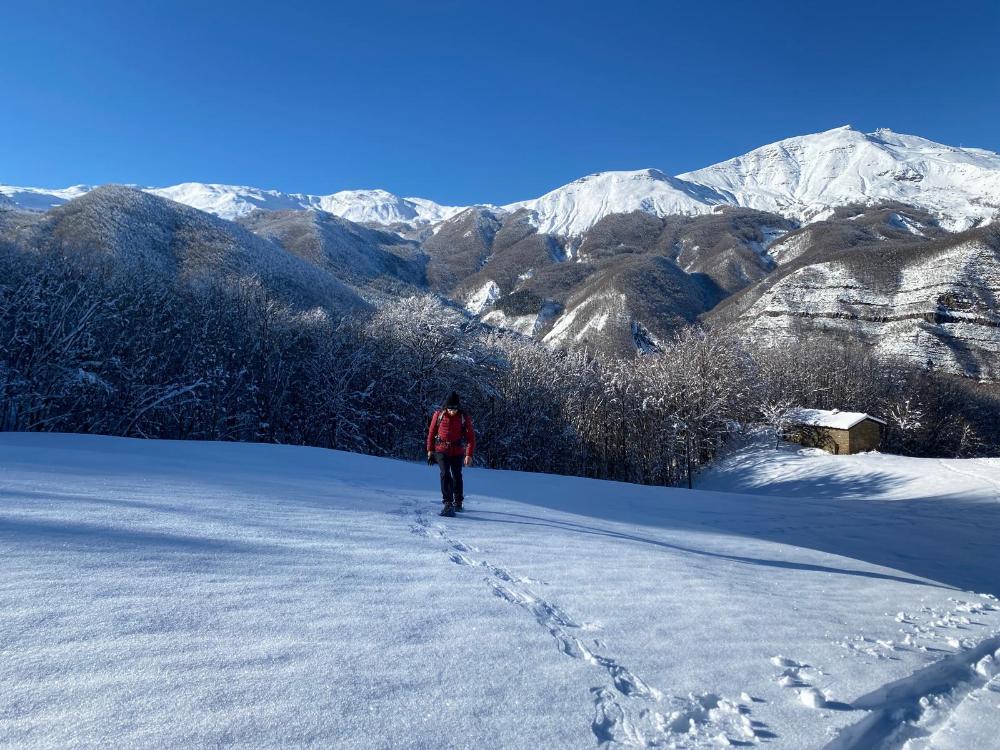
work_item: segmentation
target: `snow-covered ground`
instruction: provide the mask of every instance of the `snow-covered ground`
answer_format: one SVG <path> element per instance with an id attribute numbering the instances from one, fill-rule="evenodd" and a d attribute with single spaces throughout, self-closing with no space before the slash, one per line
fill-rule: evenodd
<path id="1" fill-rule="evenodd" d="M 472 469 L 467 472 L 469 512 L 456 519 L 439 519 L 433 467 L 315 449 L 255 445 L 137 441 L 92 436 L 1 434 L 0 450 L 0 747 L 85 747 L 547 748 L 756 746 L 799 750 L 902 747 L 921 748 L 996 748 L 1000 726 L 1000 617 L 1000 550 L 1000 461 L 919 461 L 875 454 L 853 457 L 753 446 L 736 453 L 701 479 L 701 490 L 662 489 L 562 477 Z"/>

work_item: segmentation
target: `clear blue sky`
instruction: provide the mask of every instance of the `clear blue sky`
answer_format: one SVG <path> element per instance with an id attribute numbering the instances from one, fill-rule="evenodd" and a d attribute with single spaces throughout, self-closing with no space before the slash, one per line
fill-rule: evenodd
<path id="1" fill-rule="evenodd" d="M 848 124 L 867 131 L 883 126 L 953 144 L 1000 150 L 1000 1 L 974 2 L 653 2 L 348 2 L 165 1 L 0 3 L 0 183 L 54 187 L 77 183 L 124 182 L 160 186 L 185 181 L 223 182 L 314 193 L 373 186 L 448 203 L 503 202 L 532 197 L 592 171 L 656 167 L 673 174 L 701 167 L 778 139 Z"/>

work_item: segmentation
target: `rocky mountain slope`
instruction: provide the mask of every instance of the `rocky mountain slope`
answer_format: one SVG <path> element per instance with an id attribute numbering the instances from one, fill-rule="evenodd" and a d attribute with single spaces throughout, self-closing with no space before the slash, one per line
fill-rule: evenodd
<path id="1" fill-rule="evenodd" d="M 257 275 L 295 304 L 356 305 L 390 295 L 430 291 L 452 298 L 484 322 L 534 336 L 556 346 L 624 354 L 650 349 L 692 321 L 734 326 L 776 340 L 818 335 L 855 336 L 886 354 L 972 376 L 1000 378 L 996 293 L 996 218 L 1000 209 L 1000 155 L 979 149 L 955 148 L 885 130 L 867 134 L 846 127 L 781 141 L 713 166 L 673 178 L 653 169 L 593 174 L 532 200 L 497 206 L 450 207 L 376 190 L 347 191 L 321 196 L 195 183 L 146 190 L 77 186 L 58 191 L 0 187 L 0 243 L 36 248 L 98 251 L 182 277 Z"/>
<path id="2" fill-rule="evenodd" d="M 471 208 L 442 223 L 423 244 L 317 211 L 257 211 L 233 223 L 135 189 L 105 186 L 44 214 L 7 209 L 0 213 L 0 242 L 32 250 L 108 257 L 166 281 L 257 277 L 279 298 L 300 307 L 321 306 L 342 312 L 389 295 L 434 291 L 460 301 L 471 316 L 557 346 L 620 355 L 653 349 L 682 327 L 701 319 L 710 325 L 734 325 L 756 337 L 776 341 L 818 336 L 858 337 L 883 353 L 959 374 L 1000 379 L 1000 324 L 996 301 L 1000 287 L 995 226 L 951 234 L 929 212 L 894 203 L 877 208 L 841 207 L 828 219 L 800 226 L 778 215 L 740 208 L 719 207 L 711 215 L 658 217 L 641 211 L 608 215 L 574 241 L 539 231 L 530 212 Z"/>
<path id="3" fill-rule="evenodd" d="M 783 342 L 818 337 L 858 338 L 888 358 L 901 358 L 919 366 L 928 366 L 955 374 L 995 380 L 1000 378 L 1000 227 L 994 225 L 951 234 L 927 226 L 917 235 L 919 212 L 887 209 L 810 225 L 773 247 L 777 258 L 789 258 L 764 280 L 727 300 L 705 316 L 710 324 L 732 325 L 763 341 Z M 787 247 L 797 247 L 795 257 L 788 257 Z M 893 225 L 906 225 L 893 234 Z"/>
<path id="4" fill-rule="evenodd" d="M 797 226 L 779 216 L 750 210 L 724 207 L 707 216 L 661 218 L 640 211 L 608 215 L 572 243 L 556 235 L 541 233 L 525 208 L 509 215 L 486 209 L 471 209 L 442 224 L 435 236 L 423 244 L 429 255 L 428 277 L 434 289 L 463 302 L 469 311 L 487 323 L 541 338 L 556 346 L 581 346 L 620 354 L 651 347 L 731 294 L 764 277 L 775 264 L 765 250 L 773 240 Z"/>
<path id="5" fill-rule="evenodd" d="M 426 286 L 425 256 L 416 242 L 404 239 L 395 233 L 372 229 L 325 212 L 288 210 L 284 211 L 256 211 L 237 220 L 238 224 L 250 230 L 257 236 L 274 242 L 292 254 L 360 290 L 387 293 L 415 293 Z"/>

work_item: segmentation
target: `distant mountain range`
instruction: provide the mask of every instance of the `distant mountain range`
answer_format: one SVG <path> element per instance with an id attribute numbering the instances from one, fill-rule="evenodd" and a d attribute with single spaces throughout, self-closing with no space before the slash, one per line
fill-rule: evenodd
<path id="1" fill-rule="evenodd" d="M 355 222 L 385 225 L 406 224 L 417 226 L 435 223 L 462 211 L 462 207 L 446 207 L 421 198 L 402 198 L 382 190 L 349 190 L 321 196 L 266 190 L 254 187 L 198 183 L 183 183 L 165 188 L 140 188 L 146 192 L 231 220 L 247 215 L 256 210 L 274 211 L 311 209 L 327 212 Z M 78 185 L 62 189 L 49 189 L 0 185 L 0 194 L 24 210 L 44 211 L 63 204 L 92 190 L 94 186 Z"/>
<path id="2" fill-rule="evenodd" d="M 540 233 L 579 237 L 606 215 L 639 211 L 658 216 L 708 214 L 720 206 L 744 207 L 775 213 L 804 223 L 828 218 L 839 205 L 872 205 L 891 200 L 927 210 L 947 229 L 960 230 L 990 222 L 1000 213 L 1000 154 L 981 149 L 946 146 L 916 136 L 897 134 L 885 128 L 866 134 L 847 126 L 815 134 L 789 138 L 706 168 L 671 177 L 655 169 L 594 173 L 536 198 L 488 208 L 509 213 L 526 208 Z M 219 184 L 185 183 L 163 188 L 143 188 L 150 192 L 230 220 L 257 210 L 319 209 L 361 224 L 428 226 L 452 217 L 469 207 L 444 206 L 423 198 L 404 198 L 382 190 L 346 190 L 322 196 Z M 26 210 L 46 210 L 87 192 L 91 187 L 79 185 L 62 189 L 0 186 L 0 192 Z"/>
<path id="3" fill-rule="evenodd" d="M 980 149 L 956 148 L 885 130 L 867 134 L 845 127 L 777 142 L 707 168 L 672 177 L 654 169 L 589 175 L 537 198 L 500 206 L 453 207 L 376 190 L 346 191 L 320 196 L 200 183 L 146 189 L 76 186 L 59 190 L 0 186 L 0 243 L 36 250 L 97 252 L 181 277 L 257 275 L 273 293 L 303 308 L 319 304 L 334 312 L 362 309 L 390 296 L 432 291 L 450 298 L 483 322 L 537 338 L 553 346 L 620 354 L 655 349 L 679 328 L 699 320 L 776 341 L 822 336 L 853 337 L 886 354 L 959 374 L 1000 381 L 1000 155 Z"/>

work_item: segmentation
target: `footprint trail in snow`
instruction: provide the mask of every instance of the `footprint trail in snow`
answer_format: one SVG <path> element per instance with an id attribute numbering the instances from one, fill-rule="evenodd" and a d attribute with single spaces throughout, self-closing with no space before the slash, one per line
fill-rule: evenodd
<path id="1" fill-rule="evenodd" d="M 542 581 L 519 575 L 479 557 L 480 550 L 451 536 L 446 524 L 432 520 L 416 500 L 407 499 L 402 512 L 412 516 L 411 532 L 442 544 L 444 552 L 452 563 L 484 572 L 486 583 L 493 595 L 525 611 L 553 638 L 560 653 L 598 669 L 606 675 L 607 683 L 590 689 L 594 707 L 591 729 L 600 748 L 608 750 L 619 748 L 670 748 L 695 750 L 723 745 L 756 745 L 761 739 L 775 736 L 749 717 L 752 699 L 745 695 L 738 700 L 730 700 L 712 693 L 682 697 L 670 696 L 643 679 L 612 656 L 602 641 L 586 637 L 586 633 L 597 628 L 573 617 L 555 603 L 538 594 L 531 586 L 546 585 Z"/>

